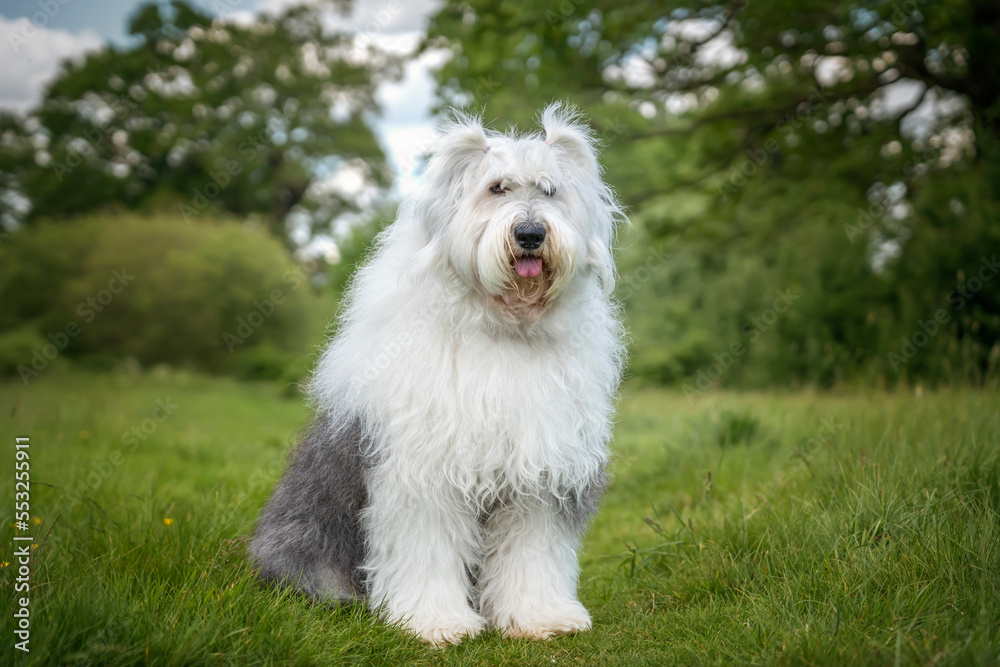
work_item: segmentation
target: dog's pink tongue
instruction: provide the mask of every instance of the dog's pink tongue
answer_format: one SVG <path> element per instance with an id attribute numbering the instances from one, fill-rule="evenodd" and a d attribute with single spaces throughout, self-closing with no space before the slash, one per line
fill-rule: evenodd
<path id="1" fill-rule="evenodd" d="M 542 262 L 541 258 L 533 257 L 526 257 L 517 259 L 516 269 L 517 273 L 520 277 L 531 278 L 536 277 L 542 272 Z"/>

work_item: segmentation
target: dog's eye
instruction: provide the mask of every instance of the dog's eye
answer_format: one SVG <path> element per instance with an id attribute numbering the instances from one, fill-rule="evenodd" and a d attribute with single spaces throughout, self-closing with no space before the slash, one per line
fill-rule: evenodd
<path id="1" fill-rule="evenodd" d="M 545 196 L 549 197 L 553 197 L 556 193 L 556 188 L 555 186 L 551 186 L 543 190 Z"/>
<path id="2" fill-rule="evenodd" d="M 497 195 L 501 195 L 505 193 L 506 189 L 502 185 L 502 183 L 498 182 L 490 186 L 489 190 L 491 194 Z"/>

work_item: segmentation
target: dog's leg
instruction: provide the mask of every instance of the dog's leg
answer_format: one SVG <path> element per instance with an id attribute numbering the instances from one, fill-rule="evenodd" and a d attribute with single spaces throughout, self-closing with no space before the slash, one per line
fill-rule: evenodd
<path id="1" fill-rule="evenodd" d="M 358 516 L 365 504 L 364 476 L 368 465 L 364 455 L 363 433 L 358 422 L 333 423 L 321 415 L 307 432 L 294 452 L 291 462 L 262 513 L 249 549 L 259 578 L 297 588 L 317 599 L 328 601 L 354 601 L 364 596 L 360 567 L 364 556 L 364 543 Z"/>
<path id="2" fill-rule="evenodd" d="M 568 509 L 555 498 L 531 498 L 522 496 L 495 509 L 485 524 L 486 555 L 478 584 L 483 614 L 506 636 L 547 639 L 554 635 L 590 630 L 591 624 L 590 615 L 577 599 L 577 587 L 579 570 L 577 550 L 582 532 L 586 525 L 586 514 L 573 507 Z"/>
<path id="3" fill-rule="evenodd" d="M 405 478 L 406 474 L 394 475 L 384 466 L 374 475 L 369 490 L 371 502 L 363 517 L 369 544 L 369 552 L 365 567 L 368 577 L 370 603 L 387 621 L 399 623 L 425 641 L 435 645 L 453 644 L 477 633 L 485 627 L 485 621 L 470 605 L 471 582 L 467 571 L 477 561 L 479 525 L 475 511 L 467 507 L 458 494 L 445 484 L 435 484 L 433 489 Z"/>

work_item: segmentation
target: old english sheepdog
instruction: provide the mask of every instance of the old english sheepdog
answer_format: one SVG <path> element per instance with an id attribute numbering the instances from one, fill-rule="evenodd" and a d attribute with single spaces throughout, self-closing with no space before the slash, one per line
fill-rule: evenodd
<path id="1" fill-rule="evenodd" d="M 262 513 L 251 546 L 252 559 L 262 579 L 292 586 L 320 600 L 364 600 L 375 612 L 435 645 L 455 643 L 490 626 L 508 637 L 544 638 L 591 628 L 591 617 L 577 598 L 577 547 L 605 486 L 610 431 L 623 360 L 622 325 L 610 293 L 616 276 L 611 245 L 623 213 L 612 190 L 603 182 L 593 134 L 573 110 L 555 104 L 541 114 L 542 134 L 505 134 L 486 130 L 478 119 L 455 114 L 436 143 L 426 171 L 424 191 L 402 205 L 398 219 L 379 237 L 373 257 L 357 272 L 335 331 L 309 385 L 317 416 Z"/>

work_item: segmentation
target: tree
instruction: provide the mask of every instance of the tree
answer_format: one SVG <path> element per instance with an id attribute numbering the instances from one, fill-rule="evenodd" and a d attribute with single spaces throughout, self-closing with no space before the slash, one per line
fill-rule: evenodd
<path id="1" fill-rule="evenodd" d="M 582 106 L 605 141 L 607 171 L 646 236 L 675 252 L 653 278 L 631 292 L 630 315 L 638 327 L 633 370 L 667 381 L 694 376 L 747 331 L 760 333 L 751 323 L 778 290 L 792 288 L 802 296 L 793 309 L 766 332 L 722 381 L 804 381 L 828 384 L 857 375 L 891 381 L 904 377 L 888 359 L 920 322 L 949 303 L 949 295 L 1000 241 L 1000 144 L 1000 29 L 1000 6 L 986 0 L 963 2 L 777 0 L 773 2 L 562 2 L 557 4 L 452 0 L 433 17 L 424 49 L 445 48 L 453 55 L 436 74 L 442 104 L 486 108 L 488 117 L 511 117 L 524 124 L 550 98 L 566 98 Z M 933 380 L 968 374 L 980 380 L 1000 359 L 1000 298 L 981 289 L 971 308 L 958 315 L 903 370 Z M 625 254 L 623 271 L 647 258 L 641 250 Z"/>
<path id="2" fill-rule="evenodd" d="M 379 110 L 373 92 L 380 81 L 398 74 L 398 62 L 369 46 L 363 49 L 349 36 L 324 30 L 323 13 L 332 9 L 347 11 L 349 3 L 316 3 L 288 8 L 274 18 L 257 17 L 248 22 L 223 22 L 180 0 L 168 4 L 149 3 L 137 8 L 129 26 L 138 43 L 123 49 L 110 45 L 87 55 L 79 62 L 66 62 L 39 105 L 24 118 L 0 117 L 0 210 L 6 227 L 39 219 L 71 217 L 109 204 L 172 209 L 189 221 L 212 211 L 259 219 L 284 239 L 287 225 L 300 232 L 357 208 L 356 194 L 327 180 L 332 174 L 350 174 L 363 191 L 386 186 L 390 178 L 384 156 L 367 119 Z"/>
<path id="3" fill-rule="evenodd" d="M 497 7 L 484 0 L 448 2 L 432 20 L 425 48 L 447 48 L 454 55 L 437 73 L 439 95 L 445 105 L 488 106 L 489 114 L 529 122 L 535 108 L 552 98 L 569 98 L 594 113 L 600 129 L 622 139 L 645 140 L 668 137 L 687 146 L 705 143 L 700 129 L 717 129 L 712 141 L 699 152 L 701 162 L 717 169 L 731 167 L 734 147 L 746 149 L 795 134 L 799 141 L 782 141 L 781 153 L 814 156 L 815 146 L 801 140 L 801 134 L 834 136 L 829 152 L 843 152 L 843 140 L 883 142 L 918 133 L 923 137 L 914 154 L 911 140 L 890 152 L 891 160 L 875 161 L 865 177 L 887 168 L 900 178 L 913 176 L 921 170 L 903 168 L 927 146 L 934 130 L 979 128 L 993 135 L 1000 133 L 1000 80 L 990 74 L 1000 68 L 1000 7 L 988 1 L 931 3 L 925 1 L 856 3 L 792 0 L 764 3 L 671 2 L 667 3 L 565 2 L 554 5 L 513 1 Z M 627 109 L 646 122 L 627 117 L 616 128 L 605 112 Z M 921 106 L 925 113 L 936 99 L 938 110 L 932 117 L 915 113 Z M 943 104 L 958 95 L 963 103 Z M 920 120 L 920 128 L 905 129 Z"/>

